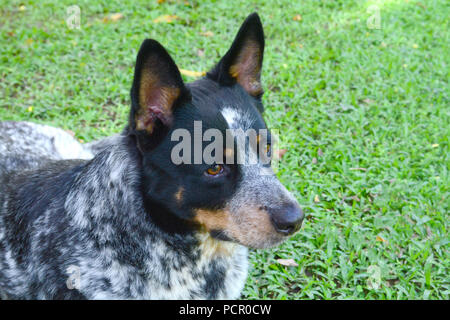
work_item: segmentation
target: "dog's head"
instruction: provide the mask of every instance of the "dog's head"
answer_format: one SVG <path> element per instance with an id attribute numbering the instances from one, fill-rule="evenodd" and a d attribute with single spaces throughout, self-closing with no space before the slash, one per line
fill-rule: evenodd
<path id="1" fill-rule="evenodd" d="M 258 14 L 252 14 L 245 20 L 229 50 L 207 76 L 192 83 L 185 84 L 176 65 L 164 48 L 155 40 L 145 40 L 138 53 L 133 86 L 131 91 L 132 105 L 129 122 L 129 132 L 133 135 L 142 158 L 144 177 L 143 187 L 144 197 L 152 217 L 172 230 L 188 225 L 208 232 L 215 238 L 237 242 L 248 247 L 261 248 L 276 245 L 299 229 L 304 216 L 296 200 L 277 179 L 270 166 L 271 153 L 270 134 L 262 117 L 263 108 L 261 97 L 263 92 L 260 80 L 264 46 L 264 34 Z"/>

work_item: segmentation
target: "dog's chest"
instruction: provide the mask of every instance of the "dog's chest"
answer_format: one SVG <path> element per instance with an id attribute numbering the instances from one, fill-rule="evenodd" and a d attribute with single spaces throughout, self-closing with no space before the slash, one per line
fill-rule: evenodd
<path id="1" fill-rule="evenodd" d="M 176 254 L 161 245 L 152 246 L 151 256 L 146 260 L 141 269 L 118 263 L 117 261 L 111 261 L 106 269 L 100 274 L 92 274 L 85 278 L 86 282 L 81 282 L 81 291 L 90 294 L 89 298 L 102 299 L 238 299 L 246 280 L 248 267 L 247 248 L 236 245 L 231 255 L 220 251 L 206 252 L 201 249 L 196 257 L 189 259 L 182 255 Z M 103 286 L 89 287 L 93 282 L 98 284 L 101 277 Z"/>
<path id="2" fill-rule="evenodd" d="M 163 298 L 166 299 L 234 299 L 238 298 L 242 290 L 246 280 L 248 267 L 247 252 L 247 248 L 241 247 L 231 256 L 218 256 L 213 258 L 206 256 L 201 257 L 196 265 L 187 265 L 178 270 L 174 268 L 168 268 L 167 281 L 171 285 L 159 285 L 151 280 L 148 282 L 149 296 L 153 299 Z"/>

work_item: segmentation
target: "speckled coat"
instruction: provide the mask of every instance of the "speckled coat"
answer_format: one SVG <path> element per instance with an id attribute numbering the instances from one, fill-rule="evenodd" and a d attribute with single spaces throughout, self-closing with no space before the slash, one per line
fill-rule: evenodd
<path id="1" fill-rule="evenodd" d="M 36 171 L 26 171 L 22 174 L 2 176 L 0 182 L 0 291 L 2 298 L 21 299 L 192 299 L 238 298 L 245 281 L 247 270 L 247 248 L 237 244 L 219 242 L 206 235 L 168 235 L 153 225 L 143 206 L 139 185 L 138 164 L 128 145 L 127 137 L 118 136 L 114 145 L 101 152 L 91 161 L 65 161 L 51 162 Z M 55 153 L 49 152 L 48 157 L 52 157 Z"/>

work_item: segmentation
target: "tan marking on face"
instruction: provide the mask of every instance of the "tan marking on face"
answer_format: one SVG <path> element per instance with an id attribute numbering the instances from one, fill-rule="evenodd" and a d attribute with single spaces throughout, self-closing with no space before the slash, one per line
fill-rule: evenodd
<path id="1" fill-rule="evenodd" d="M 262 89 L 260 81 L 261 65 L 260 67 L 261 49 L 257 42 L 251 41 L 249 39 L 248 43 L 244 44 L 244 47 L 238 55 L 234 64 L 230 66 L 229 73 L 231 77 L 235 78 L 240 85 L 251 95 L 256 96 L 262 93 Z"/>
<path id="2" fill-rule="evenodd" d="M 223 230 L 227 228 L 230 223 L 230 213 L 225 210 L 218 210 L 216 211 L 200 209 L 195 212 L 196 214 L 194 220 L 198 223 L 203 227 L 204 227 L 206 231 L 219 230 Z"/>
<path id="3" fill-rule="evenodd" d="M 206 210 L 202 209 L 196 210 L 196 214 L 194 220 L 203 227 L 205 231 L 221 230 L 227 236 L 243 245 L 254 248 L 260 248 L 269 247 L 280 242 L 284 237 L 278 234 L 275 230 L 273 226 L 268 212 L 255 207 L 241 207 L 238 212 L 233 213 L 227 208 L 220 210 Z"/>
<path id="4" fill-rule="evenodd" d="M 181 185 L 178 189 L 178 190 L 175 194 L 175 198 L 178 204 L 180 204 L 182 202 L 183 198 L 184 189 Z"/>

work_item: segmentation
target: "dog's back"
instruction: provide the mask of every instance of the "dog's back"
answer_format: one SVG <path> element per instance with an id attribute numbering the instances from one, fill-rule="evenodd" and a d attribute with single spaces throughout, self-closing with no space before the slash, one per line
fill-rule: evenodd
<path id="1" fill-rule="evenodd" d="M 14 171 L 20 171 L 34 169 L 52 160 L 77 159 L 91 159 L 94 155 L 88 148 L 84 147 L 79 143 L 68 133 L 61 129 L 45 125 L 37 124 L 29 122 L 20 122 L 6 121 L 0 123 L 0 176 L 8 174 Z"/>

